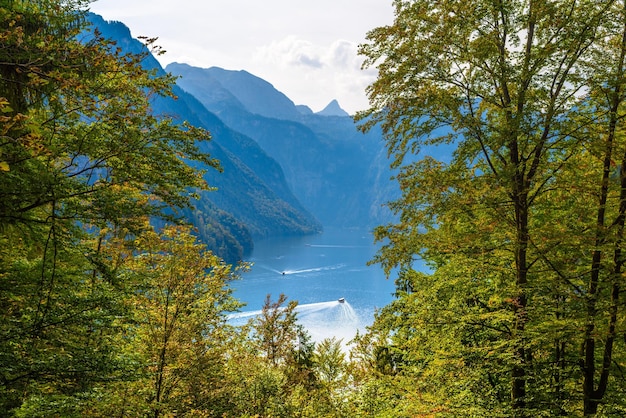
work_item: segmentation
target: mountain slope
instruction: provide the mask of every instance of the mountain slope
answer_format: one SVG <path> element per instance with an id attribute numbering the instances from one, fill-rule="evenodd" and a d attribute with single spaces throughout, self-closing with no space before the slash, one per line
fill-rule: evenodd
<path id="1" fill-rule="evenodd" d="M 244 96 L 228 89 L 236 80 L 243 86 L 254 87 L 256 77 L 246 72 L 224 70 L 215 68 L 203 69 L 183 64 L 175 63 L 167 66 L 166 70 L 180 77 L 177 82 L 182 88 L 195 96 L 206 108 L 215 113 L 231 128 L 254 139 L 267 153 L 278 161 L 283 168 L 288 183 L 296 196 L 324 225 L 357 227 L 370 226 L 386 222 L 391 218 L 387 209 L 381 207 L 382 203 L 395 198 L 397 188 L 390 188 L 388 162 L 381 160 L 383 146 L 381 133 L 374 131 L 365 135 L 358 131 L 351 118 L 346 116 L 326 116 L 314 114 L 299 106 L 283 102 L 279 111 L 273 113 L 275 98 L 283 93 L 268 92 L 266 84 L 259 91 L 249 91 Z M 247 110 L 253 107 L 247 97 L 254 97 L 254 106 L 263 106 L 265 115 L 255 114 Z M 297 113 L 296 117 L 285 118 L 281 115 Z"/>
<path id="2" fill-rule="evenodd" d="M 174 91 L 178 99 L 156 97 L 152 102 L 154 114 L 165 115 L 179 121 L 187 121 L 210 131 L 214 140 L 206 144 L 201 144 L 203 151 L 220 160 L 224 172 L 220 174 L 212 170 L 207 171 L 205 178 L 209 185 L 217 187 L 218 191 L 202 192 L 194 209 L 184 213 L 199 230 L 199 236 L 216 252 L 231 262 L 241 258 L 252 249 L 252 239 L 274 235 L 319 233 L 321 225 L 300 203 L 288 186 L 280 165 L 263 151 L 254 140 L 231 129 L 192 96 L 175 86 Z M 88 17 L 92 25 L 98 28 L 104 37 L 112 39 L 125 51 L 136 53 L 147 52 L 144 45 L 132 38 L 127 27 L 120 22 L 106 22 L 99 16 L 92 14 Z M 145 68 L 154 69 L 160 74 L 166 74 L 153 56 L 148 54 L 143 63 Z M 229 96 L 223 100 L 234 100 Z"/>
<path id="3" fill-rule="evenodd" d="M 218 81 L 218 83 L 224 90 L 216 90 L 222 92 L 227 91 L 242 104 L 246 111 L 253 114 L 280 119 L 294 120 L 298 118 L 300 113 L 296 108 L 293 102 L 285 95 L 277 90 L 268 82 L 245 71 L 231 71 L 216 67 L 212 67 L 203 71 L 213 80 Z M 210 87 L 217 88 L 216 83 Z"/>

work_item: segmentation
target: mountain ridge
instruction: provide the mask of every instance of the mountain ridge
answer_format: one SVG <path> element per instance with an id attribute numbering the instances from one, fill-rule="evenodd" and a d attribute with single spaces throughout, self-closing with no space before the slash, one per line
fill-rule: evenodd
<path id="1" fill-rule="evenodd" d="M 322 227 L 318 220 L 305 209 L 287 186 L 282 169 L 278 163 L 260 148 L 254 140 L 229 128 L 218 116 L 209 111 L 193 96 L 174 84 L 173 92 L 177 98 L 157 97 L 151 101 L 154 114 L 170 117 L 179 122 L 187 121 L 210 132 L 213 139 L 207 143 L 200 143 L 201 150 L 220 160 L 224 173 L 208 170 L 204 178 L 210 186 L 218 187 L 216 191 L 206 192 L 202 190 L 194 208 L 183 211 L 183 216 L 190 220 L 198 231 L 198 236 L 215 252 L 229 262 L 235 262 L 242 259 L 252 251 L 254 239 L 277 235 L 302 235 L 321 232 Z M 157 75 L 166 75 L 165 71 L 142 43 L 131 37 L 128 29 L 122 22 L 107 22 L 101 16 L 90 13 L 88 19 L 92 26 L 98 28 L 103 37 L 113 40 L 125 52 L 146 54 L 142 64 L 146 69 L 156 70 Z"/>
<path id="2" fill-rule="evenodd" d="M 209 130 L 213 139 L 208 143 L 202 143 L 202 150 L 221 162 L 224 174 L 209 170 L 204 176 L 208 184 L 217 187 L 217 191 L 201 193 L 194 207 L 185 211 L 184 216 L 198 229 L 198 236 L 215 252 L 230 262 L 240 260 L 251 253 L 254 240 L 277 235 L 302 235 L 319 233 L 324 226 L 368 228 L 390 221 L 391 214 L 384 204 L 398 196 L 398 191 L 389 180 L 391 175 L 380 130 L 374 129 L 366 134 L 359 131 L 352 120 L 334 98 L 319 115 L 304 105 L 297 105 L 270 83 L 244 70 L 226 70 L 218 67 L 198 68 L 182 63 L 171 63 L 164 69 L 141 42 L 130 37 L 130 31 L 121 22 L 106 22 L 99 16 L 91 14 L 90 19 L 105 37 L 111 38 L 125 51 L 147 54 L 143 65 L 161 75 L 169 73 L 178 78 L 172 90 L 179 99 L 157 98 L 152 101 L 155 115 L 165 115 L 181 122 L 186 121 Z"/>
<path id="3" fill-rule="evenodd" d="M 391 174 L 386 161 L 380 160 L 380 150 L 383 146 L 381 133 L 377 130 L 364 134 L 357 129 L 352 118 L 343 113 L 335 99 L 331 103 L 329 115 L 314 114 L 308 107 L 296 106 L 291 101 L 282 103 L 284 107 L 275 112 L 275 97 L 283 94 L 279 92 L 249 91 L 246 96 L 227 90 L 227 84 L 236 82 L 240 86 L 253 86 L 254 82 L 247 77 L 257 77 L 247 72 L 208 68 L 194 67 L 188 64 L 171 63 L 165 69 L 177 77 L 177 84 L 186 91 L 192 94 L 208 109 L 216 114 L 231 128 L 252 138 L 271 156 L 276 159 L 283 168 L 287 181 L 297 198 L 326 226 L 353 227 L 369 227 L 389 221 L 391 214 L 381 205 L 395 196 L 385 193 L 386 201 L 379 196 L 377 190 L 390 190 L 387 184 Z M 266 116 L 249 112 L 252 104 L 248 102 L 248 97 L 254 97 L 253 105 L 264 107 Z M 237 100 L 224 100 L 231 93 Z"/>

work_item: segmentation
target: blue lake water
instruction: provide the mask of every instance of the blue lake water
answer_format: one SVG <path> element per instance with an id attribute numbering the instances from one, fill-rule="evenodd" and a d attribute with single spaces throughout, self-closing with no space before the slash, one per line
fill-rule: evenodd
<path id="1" fill-rule="evenodd" d="M 346 229 L 328 229 L 322 234 L 303 237 L 279 237 L 256 242 L 254 252 L 248 261 L 253 263 L 251 271 L 243 274 L 242 279 L 232 283 L 235 297 L 247 305 L 237 317 L 246 318 L 259 312 L 268 293 L 274 302 L 282 292 L 291 300 L 299 301 L 298 317 L 316 342 L 328 337 L 343 338 L 345 343 L 359 330 L 372 323 L 375 310 L 391 302 L 394 284 L 392 279 L 386 279 L 379 265 L 366 266 L 377 251 L 370 231 Z M 339 298 L 346 298 L 344 303 L 339 302 Z"/>

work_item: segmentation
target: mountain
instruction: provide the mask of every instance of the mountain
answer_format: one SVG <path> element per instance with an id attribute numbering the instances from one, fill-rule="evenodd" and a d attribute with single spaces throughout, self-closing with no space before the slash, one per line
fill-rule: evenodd
<path id="1" fill-rule="evenodd" d="M 292 192 L 280 165 L 271 157 L 251 138 L 230 128 L 204 106 L 193 96 L 174 85 L 174 93 L 179 99 L 157 97 L 151 102 L 154 114 L 167 116 L 181 122 L 186 121 L 206 129 L 211 133 L 213 139 L 208 143 L 199 144 L 202 151 L 219 160 L 224 171 L 220 173 L 209 169 L 204 177 L 208 184 L 217 187 L 216 191 L 202 192 L 193 209 L 185 211 L 183 215 L 197 227 L 199 237 L 215 252 L 230 262 L 240 260 L 251 251 L 254 239 L 277 235 L 300 235 L 321 232 L 321 224 L 300 202 Z M 90 23 L 100 31 L 105 38 L 113 39 L 124 52 L 143 53 L 147 54 L 142 64 L 148 69 L 153 69 L 160 75 L 166 74 L 159 63 L 138 40 L 132 38 L 129 29 L 120 22 L 106 22 L 99 15 L 89 14 Z M 290 100 L 275 94 L 276 104 L 271 111 L 280 113 L 285 106 L 285 102 Z M 255 89 L 272 91 L 268 84 L 258 80 L 252 85 Z M 223 101 L 236 103 L 237 99 L 227 90 L 219 90 L 224 94 Z M 246 97 L 247 103 L 255 102 L 253 97 Z"/>
<path id="2" fill-rule="evenodd" d="M 186 121 L 211 131 L 212 141 L 200 144 L 202 150 L 220 161 L 225 172 L 206 171 L 205 180 L 218 191 L 202 192 L 192 208 L 182 214 L 197 227 L 199 237 L 215 252 L 230 262 L 237 261 L 250 252 L 256 239 L 279 235 L 299 235 L 317 233 L 325 226 L 352 227 L 370 227 L 391 221 L 392 216 L 384 204 L 400 195 L 397 184 L 389 181 L 392 176 L 380 130 L 374 129 L 365 134 L 359 131 L 352 120 L 335 99 L 321 112 L 315 113 L 306 105 L 297 105 L 268 82 L 246 71 L 233 71 L 215 67 L 203 69 L 176 63 L 171 64 L 164 70 L 143 44 L 132 38 L 127 27 L 119 22 L 106 22 L 99 16 L 91 15 L 90 19 L 105 37 L 113 39 L 122 50 L 146 54 L 143 65 L 159 74 L 171 73 L 179 77 L 173 92 L 179 99 L 155 98 L 152 102 L 154 113 L 171 117 L 180 122 Z"/>
<path id="3" fill-rule="evenodd" d="M 285 95 L 270 88 L 271 84 L 259 82 L 259 78 L 245 71 L 230 71 L 215 67 L 209 68 L 199 68 L 179 63 L 173 63 L 166 66 L 166 71 L 180 77 L 177 82 L 179 86 L 196 97 L 209 111 L 213 112 L 230 128 L 254 139 L 263 149 L 281 165 L 290 188 L 298 199 L 324 226 L 357 227 L 373 226 L 390 220 L 390 213 L 381 205 L 397 196 L 397 187 L 388 180 L 393 175 L 388 168 L 380 131 L 374 131 L 364 134 L 358 131 L 352 119 L 345 115 L 334 115 L 326 116 L 307 111 L 304 106 L 295 106 L 292 101 L 279 100 Z M 338 113 L 339 106 L 335 100 L 329 110 Z M 251 109 L 263 109 L 256 112 Z"/>
<path id="4" fill-rule="evenodd" d="M 304 115 L 308 115 L 313 114 L 313 112 L 310 107 L 309 107 L 305 105 L 297 105 L 296 108 L 300 113 Z"/>
<path id="5" fill-rule="evenodd" d="M 336 99 L 333 99 L 324 109 L 319 112 L 317 112 L 318 115 L 323 116 L 350 116 L 346 111 L 342 109 Z"/>
<path id="6" fill-rule="evenodd" d="M 278 119 L 295 120 L 299 117 L 300 113 L 292 101 L 285 95 L 274 88 L 270 83 L 243 70 L 239 71 L 230 71 L 217 67 L 213 67 L 206 70 L 213 82 L 208 84 L 202 83 L 202 91 L 206 94 L 209 89 L 212 95 L 217 95 L 221 101 L 231 104 L 236 104 L 250 113 L 268 117 L 273 117 Z M 191 78 L 196 74 L 190 74 Z M 171 73 L 170 69 L 165 69 Z M 202 81 L 206 81 L 203 76 Z"/>

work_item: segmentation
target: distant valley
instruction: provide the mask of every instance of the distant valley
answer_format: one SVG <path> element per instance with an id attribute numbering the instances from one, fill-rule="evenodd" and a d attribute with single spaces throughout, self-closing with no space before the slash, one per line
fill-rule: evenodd
<path id="1" fill-rule="evenodd" d="M 306 105 L 297 105 L 267 82 L 245 71 L 231 71 L 215 67 L 204 69 L 174 62 L 163 69 L 153 56 L 148 55 L 143 65 L 162 74 L 167 72 L 179 77 L 174 90 L 177 100 L 156 97 L 153 102 L 154 113 L 203 127 L 211 133 L 213 140 L 203 149 L 221 162 L 223 173 L 208 171 L 204 178 L 217 191 L 201 192 L 193 210 L 187 210 L 183 215 L 197 227 L 199 237 L 215 252 L 231 263 L 243 258 L 252 250 L 255 239 L 279 235 L 301 235 L 319 233 L 324 226 L 358 228 L 367 228 L 390 220 L 391 216 L 384 203 L 398 196 L 396 183 L 389 181 L 391 174 L 380 132 L 361 133 L 349 115 L 333 99 L 322 112 L 314 113 Z M 127 27 L 119 22 L 107 22 L 93 13 L 89 18 L 105 37 L 115 40 L 122 49 L 131 52 L 146 51 L 142 43 L 132 38 Z"/>

